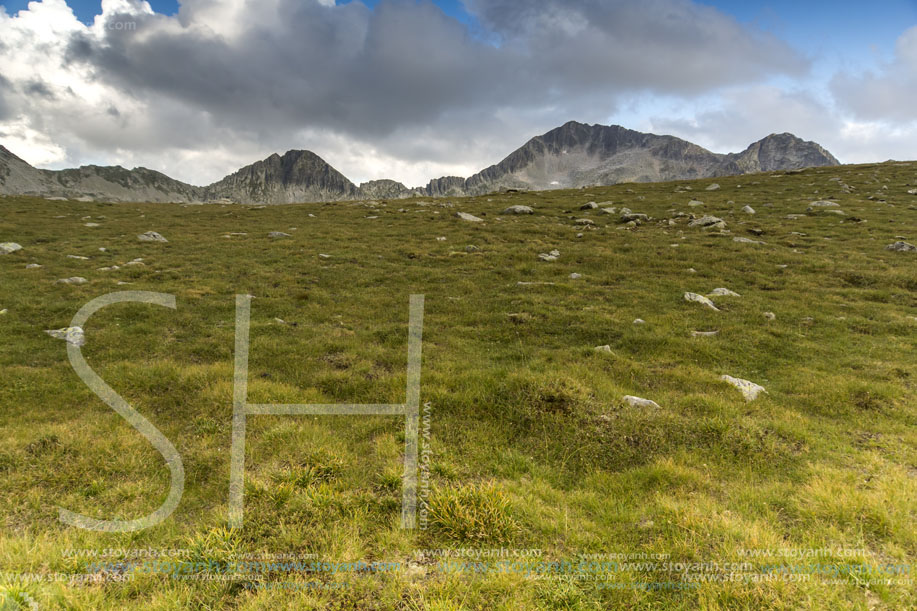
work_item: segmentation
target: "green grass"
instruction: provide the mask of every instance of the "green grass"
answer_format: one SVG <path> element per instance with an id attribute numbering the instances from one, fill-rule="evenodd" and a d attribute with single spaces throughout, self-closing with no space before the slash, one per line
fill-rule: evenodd
<path id="1" fill-rule="evenodd" d="M 24 249 L 0 259 L 0 371 L 0 604 L 27 607 L 26 595 L 45 608 L 250 609 L 906 609 L 917 596 L 912 574 L 800 579 L 689 583 L 683 575 L 631 564 L 612 571 L 457 571 L 430 549 L 541 550 L 531 561 L 574 563 L 603 554 L 666 555 L 670 563 L 753 563 L 755 576 L 772 564 L 816 563 L 852 566 L 912 565 L 917 554 L 917 255 L 884 250 L 900 236 L 917 243 L 917 164 L 890 163 L 716 179 L 722 189 L 707 193 L 708 180 L 454 199 L 252 207 L 58 202 L 22 197 L 0 198 L 0 241 L 18 241 Z M 421 400 L 430 410 L 428 529 L 400 529 L 404 423 L 398 416 L 249 416 L 246 443 L 245 524 L 240 530 L 227 528 L 232 413 L 235 294 L 252 294 L 249 400 L 258 403 L 398 403 L 404 401 L 409 295 L 426 295 Z M 69 363 L 64 343 L 43 332 L 67 326 L 79 308 L 94 298 L 121 289 L 175 294 L 178 310 L 139 304 L 111 305 L 90 319 L 83 355 L 98 374 L 172 441 L 183 458 L 187 485 L 179 509 L 161 525 L 136 533 L 106 534 L 68 528 L 58 521 L 58 506 L 102 519 L 141 517 L 157 508 L 169 490 L 169 468 L 151 445 L 80 382 Z M 244 581 L 191 580 L 128 568 L 126 582 L 100 573 L 92 583 L 27 582 L 23 575 L 84 574 L 92 570 L 90 553 L 110 548 L 183 550 L 181 559 L 205 564 L 272 554 L 303 555 L 321 562 L 400 563 L 402 569 L 263 574 L 274 589 L 250 589 Z M 616 216 L 578 209 L 592 200 L 653 216 L 648 224 L 623 229 Z M 849 558 L 836 550 L 815 558 L 750 557 L 743 550 L 861 549 Z M 676 213 L 713 214 L 727 220 L 729 235 L 691 228 Z M 682 299 L 684 292 L 706 293 L 725 286 L 742 296 L 715 298 L 720 313 Z M 759 382 L 768 392 L 749 404 L 722 374 Z M 812 200 L 835 197 L 848 217 L 819 213 L 796 218 Z M 511 203 L 535 207 L 532 216 L 500 216 Z M 625 394 L 653 399 L 660 408 L 631 408 Z M 135 236 L 152 229 L 170 242 L 141 244 Z M 640 584 L 687 583 L 689 589 L 640 589 Z M 454 218 L 459 209 L 486 219 L 477 225 Z M 54 283 L 73 275 L 90 280 L 80 287 Z M 292 589 L 304 580 L 322 582 L 325 589 Z M 544 263 L 536 255 L 557 248 L 561 257 Z M 736 235 L 765 241 L 765 246 L 735 243 Z M 271 241 L 268 231 L 285 231 L 293 237 Z M 577 227 L 577 218 L 591 218 L 595 227 Z M 144 266 L 122 266 L 140 256 Z"/>

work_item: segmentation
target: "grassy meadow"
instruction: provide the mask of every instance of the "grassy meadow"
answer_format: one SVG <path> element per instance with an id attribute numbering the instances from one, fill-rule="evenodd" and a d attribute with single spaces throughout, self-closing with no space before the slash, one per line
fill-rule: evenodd
<path id="1" fill-rule="evenodd" d="M 389 609 L 430 611 L 548 609 L 908 609 L 917 599 L 913 567 L 917 550 L 917 253 L 886 250 L 898 238 L 917 244 L 917 162 L 812 169 L 716 179 L 462 198 L 273 206 L 124 204 L 0 197 L 0 241 L 23 245 L 0 262 L 0 375 L 0 602 L 13 608 L 116 609 Z M 246 439 L 245 525 L 228 529 L 230 442 L 232 428 L 235 295 L 252 294 L 249 400 L 253 403 L 402 403 L 405 399 L 409 296 L 425 294 L 421 386 L 424 528 L 400 529 L 405 423 L 397 416 L 249 416 Z M 124 289 L 174 294 L 178 309 L 142 304 L 110 305 L 89 319 L 82 354 L 97 373 L 174 444 L 184 461 L 185 492 L 174 514 L 157 526 L 131 533 L 92 532 L 59 522 L 58 507 L 102 519 L 134 519 L 156 510 L 169 491 L 169 467 L 152 445 L 82 383 L 68 362 L 66 343 L 44 332 L 67 327 L 80 307 L 97 297 Z M 216 568 L 247 559 L 291 559 L 302 565 L 268 564 L 236 576 Z M 580 210 L 589 201 L 652 217 L 632 227 L 600 209 Z M 723 374 L 756 382 L 768 390 L 752 402 L 720 378 Z M 741 296 L 712 298 L 720 312 L 683 300 L 685 291 L 705 295 L 722 286 Z M 721 217 L 726 231 L 687 226 L 691 214 Z M 810 202 L 831 198 L 845 214 L 806 210 Z M 533 215 L 501 215 L 516 203 L 533 207 Z M 168 243 L 137 241 L 146 230 L 162 233 Z M 631 406 L 627 394 L 652 400 L 657 406 Z M 455 217 L 459 211 L 479 216 L 479 224 Z M 81 285 L 56 282 L 73 276 L 89 281 Z M 538 259 L 556 248 L 557 261 Z"/>

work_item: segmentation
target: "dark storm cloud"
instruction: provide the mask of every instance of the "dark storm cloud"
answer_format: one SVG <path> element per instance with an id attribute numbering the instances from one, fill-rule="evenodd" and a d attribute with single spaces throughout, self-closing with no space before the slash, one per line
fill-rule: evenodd
<path id="1" fill-rule="evenodd" d="M 518 2 L 474 0 L 469 6 L 500 42 L 496 45 L 470 35 L 467 29 L 430 3 L 383 0 L 373 12 L 358 2 L 332 7 L 299 0 L 280 0 L 269 19 L 254 19 L 234 36 L 222 36 L 215 28 L 171 27 L 164 18 L 153 16 L 140 20 L 136 32 L 109 30 L 103 40 L 75 36 L 66 60 L 90 64 L 100 80 L 138 96 L 166 96 L 212 114 L 218 123 L 267 133 L 292 126 L 329 128 L 363 137 L 384 136 L 405 125 L 425 126 L 452 112 L 465 113 L 471 108 L 562 106 L 581 96 L 604 96 L 609 100 L 628 90 L 648 90 L 667 93 L 693 93 L 726 84 L 756 79 L 768 73 L 796 73 L 804 63 L 791 49 L 773 39 L 754 34 L 715 11 L 677 0 L 654 0 L 650 3 L 598 2 Z M 180 19 L 190 24 L 207 3 L 188 2 Z"/>

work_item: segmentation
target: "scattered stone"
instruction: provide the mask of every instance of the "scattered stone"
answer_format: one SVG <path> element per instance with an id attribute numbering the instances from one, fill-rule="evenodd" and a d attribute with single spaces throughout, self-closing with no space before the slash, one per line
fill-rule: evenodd
<path id="1" fill-rule="evenodd" d="M 836 208 L 841 206 L 837 203 L 829 201 L 819 200 L 821 201 L 814 201 L 810 203 L 807 209 L 808 212 L 811 212 L 819 208 Z"/>
<path id="2" fill-rule="evenodd" d="M 532 214 L 535 212 L 531 207 L 522 205 L 513 205 L 503 210 L 502 214 Z"/>
<path id="3" fill-rule="evenodd" d="M 467 245 L 464 249 L 466 253 L 472 253 L 477 252 L 480 250 L 477 246 L 471 245 Z"/>
<path id="4" fill-rule="evenodd" d="M 705 206 L 704 202 L 697 200 L 690 200 L 687 205 L 690 207 L 696 207 Z"/>
<path id="5" fill-rule="evenodd" d="M 649 219 L 648 215 L 645 214 L 628 212 L 621 215 L 620 220 L 625 223 L 631 222 L 640 223 L 648 221 Z"/>
<path id="6" fill-rule="evenodd" d="M 614 207 L 606 207 L 600 209 L 601 213 L 606 214 L 610 214 L 608 215 L 615 214 L 618 210 Z"/>
<path id="7" fill-rule="evenodd" d="M 736 297 L 740 297 L 741 295 L 737 293 L 726 288 L 716 288 L 707 295 L 709 296 L 721 296 Z"/>
<path id="8" fill-rule="evenodd" d="M 776 315 L 772 312 L 767 311 L 762 315 L 768 320 L 772 321 L 776 319 Z"/>
<path id="9" fill-rule="evenodd" d="M 906 192 L 909 194 L 913 195 L 917 195 L 917 188 L 913 189 L 910 189 Z"/>
<path id="10" fill-rule="evenodd" d="M 753 215 L 757 213 L 756 212 L 751 206 L 747 205 L 746 205 L 742 208 L 742 212 Z"/>
<path id="11" fill-rule="evenodd" d="M 658 409 L 661 407 L 653 401 L 646 399 L 634 396 L 627 395 L 623 397 L 623 400 L 633 407 L 652 408 Z"/>
<path id="12" fill-rule="evenodd" d="M 840 216 L 845 216 L 846 214 L 845 212 L 841 210 L 840 210 L 829 209 L 821 211 L 825 214 L 832 214 Z"/>
<path id="13" fill-rule="evenodd" d="M 715 191 L 720 189 L 720 185 L 716 183 L 714 183 L 710 185 L 704 190 L 709 191 Z"/>
<path id="14" fill-rule="evenodd" d="M 6 315 L 8 313 L 8 309 L 4 308 L 5 309 L 0 310 L 0 315 Z"/>
<path id="15" fill-rule="evenodd" d="M 608 353 L 612 353 L 612 349 L 611 349 L 610 345 L 604 345 L 602 346 L 598 346 L 593 349 L 597 352 Z"/>
<path id="16" fill-rule="evenodd" d="M 89 257 L 76 255 L 67 255 L 67 258 L 81 260 L 89 260 Z"/>
<path id="17" fill-rule="evenodd" d="M 710 337 L 718 335 L 719 331 L 715 330 L 716 331 L 692 331 L 692 337 Z"/>
<path id="18" fill-rule="evenodd" d="M 762 245 L 766 245 L 766 242 L 758 240 L 753 240 L 749 238 L 743 237 L 734 237 L 733 240 L 734 242 L 750 244 Z"/>
<path id="19" fill-rule="evenodd" d="M 647 324 L 645 323 L 647 322 L 642 319 L 638 318 L 633 321 L 634 326 L 635 325 L 642 325 Z"/>
<path id="20" fill-rule="evenodd" d="M 589 202 L 580 206 L 580 210 L 587 210 L 594 209 L 598 208 L 598 204 L 595 202 Z"/>
<path id="21" fill-rule="evenodd" d="M 704 296 L 695 293 L 689 292 L 684 293 L 684 299 L 685 301 L 698 303 L 715 311 L 720 311 L 711 300 Z"/>
<path id="22" fill-rule="evenodd" d="M 575 273 L 571 273 L 569 276 L 570 279 L 574 280 L 582 278 L 582 275 L 574 272 Z"/>
<path id="23" fill-rule="evenodd" d="M 443 236 L 439 237 L 437 237 L 436 240 L 439 241 L 443 242 L 447 240 L 447 238 Z"/>
<path id="24" fill-rule="evenodd" d="M 71 278 L 61 279 L 55 282 L 61 284 L 68 284 L 79 285 L 84 284 L 88 282 L 85 278 L 79 277 L 69 277 Z"/>
<path id="25" fill-rule="evenodd" d="M 726 227 L 726 222 L 715 216 L 706 215 L 688 222 L 689 227 L 701 227 L 706 230 L 713 229 L 722 229 Z"/>
<path id="26" fill-rule="evenodd" d="M 94 222 L 88 222 L 83 224 L 85 227 L 94 228 L 99 227 L 102 225 L 101 224 Z"/>
<path id="27" fill-rule="evenodd" d="M 456 212 L 456 216 L 461 219 L 466 221 L 473 222 L 483 222 L 483 219 L 467 213 L 461 212 Z"/>
<path id="28" fill-rule="evenodd" d="M 553 282 L 542 282 L 522 281 L 518 281 L 516 286 L 552 286 L 556 284 Z"/>
<path id="29" fill-rule="evenodd" d="M 30 263 L 25 266 L 25 269 L 38 269 L 42 267 L 42 265 L 34 263 Z"/>
<path id="30" fill-rule="evenodd" d="M 10 254 L 17 251 L 22 249 L 22 246 L 16 243 L 12 242 L 5 242 L 0 244 L 0 255 Z"/>
<path id="31" fill-rule="evenodd" d="M 912 252 L 917 251 L 917 247 L 907 242 L 901 241 L 897 241 L 892 244 L 886 246 L 886 250 L 898 252 Z"/>
<path id="32" fill-rule="evenodd" d="M 49 335 L 54 338 L 63 340 L 75 346 L 80 347 L 85 344 L 85 337 L 83 329 L 80 327 L 69 327 L 56 330 L 46 330 L 45 332 Z"/>
<path id="33" fill-rule="evenodd" d="M 130 262 L 124 263 L 124 266 L 144 266 L 145 264 L 143 260 L 143 258 L 136 258 Z"/>
<path id="34" fill-rule="evenodd" d="M 574 224 L 578 225 L 587 226 L 593 226 L 596 224 L 590 219 L 582 218 L 574 220 Z"/>
<path id="35" fill-rule="evenodd" d="M 328 254 L 320 253 L 319 252 L 318 257 L 324 259 L 328 259 L 332 258 L 332 256 Z"/>
<path id="36" fill-rule="evenodd" d="M 164 243 L 169 241 L 160 234 L 154 231 L 149 231 L 138 236 L 138 240 L 144 242 L 159 242 Z"/>
<path id="37" fill-rule="evenodd" d="M 268 237 L 274 239 L 286 238 L 293 237 L 289 234 L 284 232 L 276 231 L 272 231 L 268 233 Z"/>
<path id="38" fill-rule="evenodd" d="M 752 401 L 756 399 L 761 392 L 767 392 L 765 388 L 747 380 L 732 377 L 724 374 L 721 379 L 732 385 L 741 391 L 746 401 Z"/>

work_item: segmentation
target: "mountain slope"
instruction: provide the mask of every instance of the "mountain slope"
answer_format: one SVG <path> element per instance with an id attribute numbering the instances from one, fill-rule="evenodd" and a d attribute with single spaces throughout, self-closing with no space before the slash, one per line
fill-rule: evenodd
<path id="1" fill-rule="evenodd" d="M 588 125 L 572 121 L 532 139 L 498 163 L 468 178 L 449 176 L 431 180 L 425 187 L 411 188 L 392 180 L 374 180 L 357 186 L 313 152 L 293 149 L 282 155 L 275 154 L 247 166 L 206 187 L 193 186 L 144 168 L 86 166 L 62 171 L 38 170 L 0 146 L 0 194 L 23 194 L 117 201 L 182 202 L 223 201 L 247 204 L 277 204 L 312 201 L 335 201 L 355 199 L 392 199 L 416 196 L 447 197 L 482 194 L 509 189 L 546 190 L 632 182 L 648 182 L 701 178 L 839 164 L 837 160 L 821 146 L 789 134 L 771 134 L 740 153 L 717 154 L 682 139 L 639 132 L 619 126 Z"/>
<path id="2" fill-rule="evenodd" d="M 0 194 L 24 194 L 48 197 L 89 198 L 107 201 L 181 202 L 199 201 L 203 193 L 200 188 L 173 179 L 161 173 L 141 167 L 129 170 L 119 166 L 100 166 L 90 165 L 58 171 L 36 169 L 0 145 Z"/>
<path id="3" fill-rule="evenodd" d="M 204 197 L 209 200 L 225 199 L 244 204 L 254 203 L 277 204 L 298 202 L 343 200 L 359 198 L 361 194 L 355 185 L 317 155 L 309 151 L 291 150 L 282 156 L 274 154 L 263 160 L 245 167 L 206 188 Z"/>
<path id="4" fill-rule="evenodd" d="M 824 165 L 839 165 L 838 161 L 819 145 L 804 141 L 790 134 L 772 135 L 753 144 L 741 153 L 724 155 L 715 153 L 676 137 L 643 133 L 617 126 L 587 125 L 573 121 L 530 140 L 499 163 L 483 170 L 459 184 L 452 178 L 432 181 L 425 190 L 428 195 L 477 195 L 512 188 L 534 190 L 576 188 L 592 185 L 607 185 L 622 182 L 649 182 L 710 177 Z"/>

